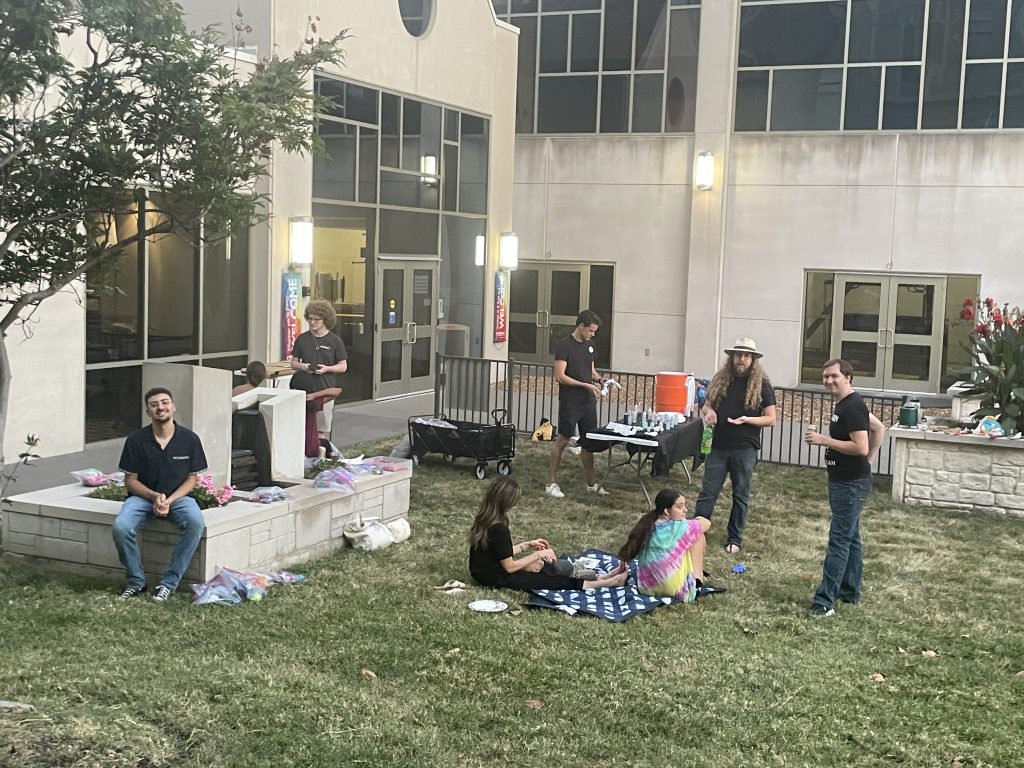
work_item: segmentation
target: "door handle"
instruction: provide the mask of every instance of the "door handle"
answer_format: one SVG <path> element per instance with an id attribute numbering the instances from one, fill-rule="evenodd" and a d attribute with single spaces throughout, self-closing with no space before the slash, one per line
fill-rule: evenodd
<path id="1" fill-rule="evenodd" d="M 415 344 L 417 339 L 417 326 L 415 322 L 411 322 L 406 324 L 406 343 L 411 344 Z"/>
<path id="2" fill-rule="evenodd" d="M 886 348 L 890 349 L 894 347 L 895 334 L 892 329 L 885 329 L 885 333 L 889 334 L 889 339 Z"/>
<path id="3" fill-rule="evenodd" d="M 543 328 L 548 328 L 550 325 L 550 311 L 542 310 L 544 317 L 544 321 Z"/>
<path id="4" fill-rule="evenodd" d="M 542 319 L 543 310 L 537 310 L 535 318 L 535 324 L 537 328 L 544 328 Z"/>

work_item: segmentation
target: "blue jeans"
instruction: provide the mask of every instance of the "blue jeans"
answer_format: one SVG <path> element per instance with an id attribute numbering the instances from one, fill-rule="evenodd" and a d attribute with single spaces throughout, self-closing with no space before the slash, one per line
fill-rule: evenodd
<path id="1" fill-rule="evenodd" d="M 137 539 L 138 529 L 156 517 L 151 502 L 139 497 L 129 496 L 123 504 L 112 526 L 112 534 L 119 557 L 127 576 L 126 587 L 143 588 L 146 582 Z M 165 586 L 173 592 L 177 587 L 201 539 L 205 525 L 202 513 L 193 497 L 185 496 L 172 503 L 167 519 L 180 529 L 181 533 L 175 546 L 168 569 L 161 579 L 160 585 Z"/>
<path id="2" fill-rule="evenodd" d="M 742 534 L 745 527 L 749 510 L 749 498 L 752 473 L 758 461 L 758 449 L 750 447 L 734 449 L 713 449 L 705 460 L 703 482 L 696 503 L 695 515 L 711 519 L 714 507 L 727 476 L 731 479 L 732 489 L 732 505 L 727 534 L 727 543 L 742 545 Z"/>
<path id="3" fill-rule="evenodd" d="M 874 482 L 871 475 L 851 480 L 829 480 L 829 499 L 831 510 L 831 518 L 827 551 L 823 565 L 823 576 L 812 603 L 830 609 L 837 599 L 852 603 L 858 602 L 860 598 L 862 575 L 862 545 L 860 535 L 860 513 Z"/>

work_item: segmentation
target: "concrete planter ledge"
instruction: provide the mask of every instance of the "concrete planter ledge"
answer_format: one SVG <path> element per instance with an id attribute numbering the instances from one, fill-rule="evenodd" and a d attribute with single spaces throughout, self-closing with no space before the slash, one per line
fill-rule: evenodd
<path id="1" fill-rule="evenodd" d="M 220 565 L 249 571 L 277 569 L 322 556 L 346 546 L 342 528 L 359 517 L 387 522 L 408 516 L 412 461 L 401 460 L 406 467 L 399 471 L 358 477 L 354 494 L 314 489 L 310 480 L 281 480 L 296 484 L 286 488 L 289 500 L 267 504 L 235 500 L 224 506 L 203 511 L 207 528 L 185 575 L 185 582 L 202 582 L 213 576 Z M 87 497 L 91 489 L 77 483 L 11 497 L 3 512 L 2 541 L 4 550 L 61 571 L 120 580 L 123 575 L 110 530 L 121 503 Z M 148 579 L 153 584 L 167 566 L 178 531 L 169 521 L 156 520 L 140 532 L 140 545 Z"/>
<path id="2" fill-rule="evenodd" d="M 895 500 L 905 503 L 966 511 L 982 511 L 996 514 L 1024 517 L 1024 440 L 1003 438 L 993 439 L 976 435 L 958 435 L 922 430 L 894 428 L 888 432 L 893 439 L 893 476 L 892 495 Z"/>

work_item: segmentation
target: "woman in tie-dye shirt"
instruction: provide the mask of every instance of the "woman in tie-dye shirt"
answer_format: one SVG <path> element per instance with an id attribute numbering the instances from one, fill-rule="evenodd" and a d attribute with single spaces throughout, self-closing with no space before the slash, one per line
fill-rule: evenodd
<path id="1" fill-rule="evenodd" d="M 682 602 L 691 602 L 701 595 L 720 590 L 704 586 L 704 555 L 706 547 L 705 533 L 710 527 L 710 520 L 704 517 L 686 518 L 686 499 L 680 492 L 670 489 L 662 489 L 655 498 L 655 507 L 640 518 L 630 533 L 626 543 L 619 552 L 620 559 L 625 563 L 636 557 L 639 565 L 636 578 L 637 588 L 641 593 L 658 597 L 669 597 Z"/>

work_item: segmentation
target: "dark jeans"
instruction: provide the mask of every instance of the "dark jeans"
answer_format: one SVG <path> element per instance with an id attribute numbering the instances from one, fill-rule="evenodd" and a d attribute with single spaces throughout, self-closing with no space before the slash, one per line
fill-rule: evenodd
<path id="1" fill-rule="evenodd" d="M 727 534 L 727 543 L 741 545 L 743 541 L 742 534 L 745 527 L 749 510 L 749 500 L 751 477 L 758 460 L 758 448 L 713 449 L 704 462 L 704 473 L 702 486 L 696 502 L 695 515 L 711 519 L 714 507 L 725 481 L 727 475 L 730 479 L 732 486 L 732 505 Z"/>
<path id="2" fill-rule="evenodd" d="M 823 565 L 823 576 L 812 602 L 827 609 L 832 607 L 837 599 L 852 603 L 859 602 L 862 579 L 862 547 L 860 535 L 860 513 L 873 484 L 872 475 L 851 480 L 828 480 L 831 515 L 828 545 Z"/>

